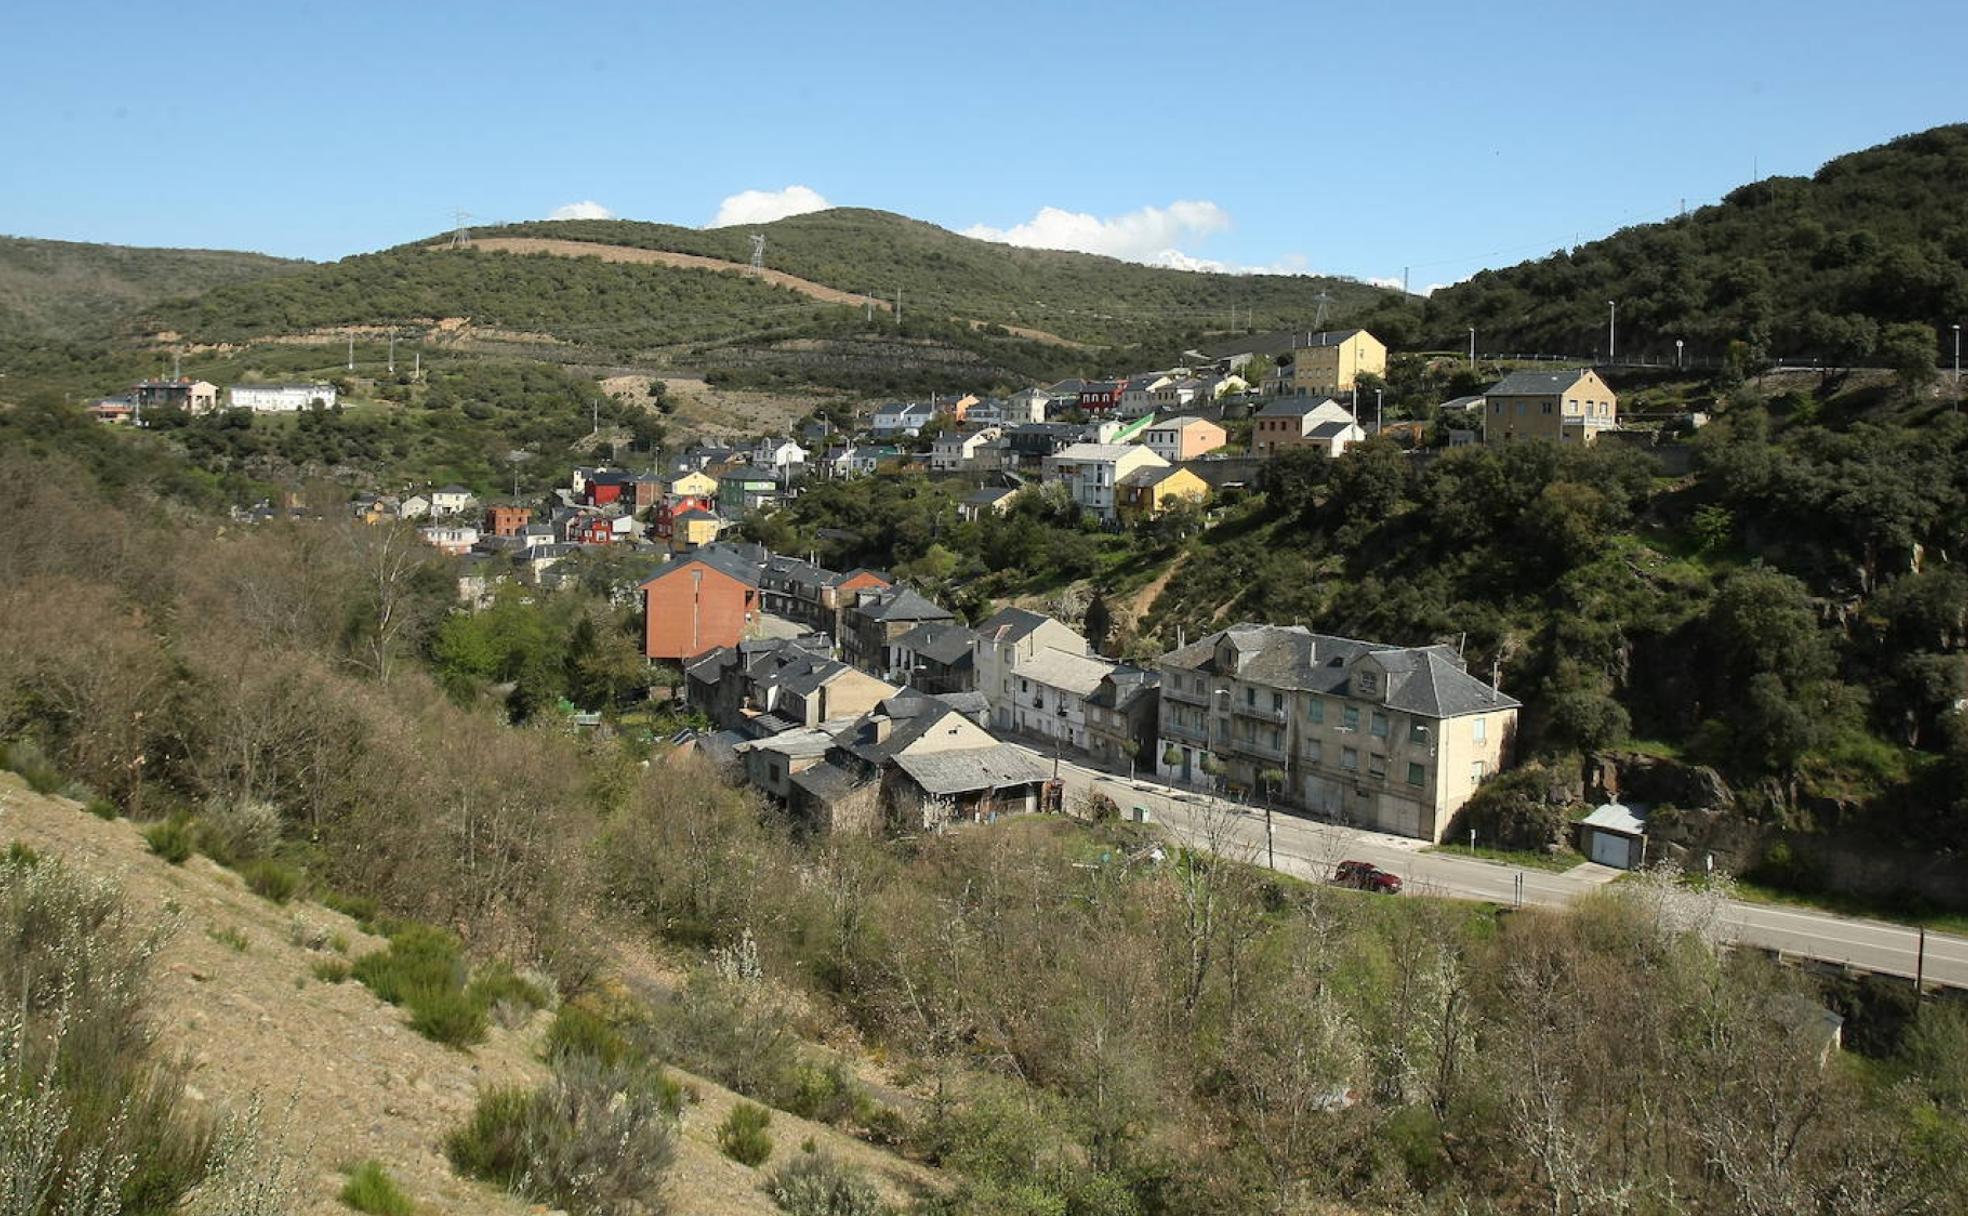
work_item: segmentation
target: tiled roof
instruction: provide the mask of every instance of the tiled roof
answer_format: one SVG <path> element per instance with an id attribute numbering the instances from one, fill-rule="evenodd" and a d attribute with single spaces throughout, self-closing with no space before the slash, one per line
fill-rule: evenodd
<path id="1" fill-rule="evenodd" d="M 953 614 L 937 605 L 910 587 L 890 587 L 875 592 L 856 605 L 855 611 L 867 619 L 879 621 L 921 621 L 953 619 Z"/>
<path id="2" fill-rule="evenodd" d="M 1053 619 L 1045 615 L 1018 607 L 1005 607 L 978 626 L 978 633 L 999 642 L 1014 642 L 1022 639 Z"/>
<path id="3" fill-rule="evenodd" d="M 951 622 L 933 621 L 918 625 L 894 641 L 891 645 L 905 648 L 945 666 L 956 665 L 970 658 L 977 634 L 968 627 Z"/>

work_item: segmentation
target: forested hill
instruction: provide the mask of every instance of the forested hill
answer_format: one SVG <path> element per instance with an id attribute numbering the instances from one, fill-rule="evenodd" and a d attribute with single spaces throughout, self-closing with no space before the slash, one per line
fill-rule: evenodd
<path id="1" fill-rule="evenodd" d="M 1259 329 L 1306 326 L 1315 320 L 1324 294 L 1330 316 L 1358 316 L 1399 294 L 1355 281 L 1333 277 L 1204 273 L 1146 266 L 1091 254 L 1015 247 L 963 236 L 892 212 L 839 207 L 761 225 L 703 229 L 617 220 L 537 222 L 477 230 L 480 237 L 549 237 L 708 256 L 742 263 L 750 261 L 752 232 L 766 235 L 765 265 L 835 288 L 892 299 L 901 290 L 905 314 L 912 304 L 937 314 L 1040 329 L 1100 345 L 1134 343 L 1165 329 L 1227 329 L 1232 306 Z"/>
<path id="2" fill-rule="evenodd" d="M 254 253 L 215 250 L 144 248 L 0 236 L 0 340 L 96 336 L 110 333 L 123 318 L 163 299 L 194 294 L 216 285 L 253 280 L 304 267 L 308 264 Z"/>
<path id="3" fill-rule="evenodd" d="M 1592 355 L 1605 349 L 1609 299 L 1618 302 L 1619 352 L 1672 357 L 1677 337 L 1694 353 L 1722 355 L 1733 341 L 1746 344 L 1739 354 L 1889 364 L 1894 325 L 1919 324 L 1946 336 L 1968 307 L 1968 123 L 1935 128 L 1829 161 L 1811 177 L 1774 177 L 1742 186 L 1719 203 L 1670 221 L 1628 228 L 1569 252 L 1478 275 L 1431 297 L 1427 328 L 1434 341 L 1454 347 L 1472 325 L 1485 349 Z"/>

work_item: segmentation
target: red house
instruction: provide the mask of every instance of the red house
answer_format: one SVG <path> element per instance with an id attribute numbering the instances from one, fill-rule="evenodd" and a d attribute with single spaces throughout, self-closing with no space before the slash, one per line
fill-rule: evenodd
<path id="1" fill-rule="evenodd" d="M 581 518 L 573 525 L 571 543 L 594 545 L 602 545 L 614 543 L 615 535 L 611 520 L 604 516 L 594 516 Z"/>
<path id="2" fill-rule="evenodd" d="M 519 506 L 489 505 L 486 512 L 486 531 L 495 536 L 518 536 L 531 521 L 532 512 L 530 508 Z"/>
<path id="3" fill-rule="evenodd" d="M 679 495 L 656 505 L 651 516 L 653 536 L 667 541 L 673 536 L 676 517 L 692 510 L 700 510 L 715 513 L 715 500 L 707 496 Z"/>
<path id="4" fill-rule="evenodd" d="M 1119 407 L 1126 381 L 1088 381 L 1082 387 L 1079 397 L 1079 409 L 1090 414 L 1107 413 Z"/>
<path id="5" fill-rule="evenodd" d="M 682 661 L 719 647 L 736 646 L 760 612 L 759 568 L 725 549 L 708 549 L 672 561 L 642 585 L 645 614 L 645 655 L 650 658 Z"/>
<path id="6" fill-rule="evenodd" d="M 625 494 L 632 492 L 634 478 L 625 471 L 596 471 L 588 478 L 586 488 L 586 500 L 589 505 L 601 506 L 621 500 Z"/>

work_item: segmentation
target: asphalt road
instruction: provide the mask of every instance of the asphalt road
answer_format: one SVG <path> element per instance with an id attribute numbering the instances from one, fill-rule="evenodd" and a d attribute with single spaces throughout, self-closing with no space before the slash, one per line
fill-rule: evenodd
<path id="1" fill-rule="evenodd" d="M 1622 872 L 1588 863 L 1562 873 L 1523 868 L 1452 854 L 1423 852 L 1423 841 L 1323 823 L 1281 813 L 1272 815 L 1269 849 L 1278 870 L 1312 881 L 1327 881 L 1336 862 L 1357 858 L 1403 877 L 1405 891 L 1512 904 L 1561 905 L 1618 878 Z M 1799 958 L 1914 978 L 1921 934 L 1905 926 L 1791 907 L 1733 901 L 1724 915 L 1723 934 L 1734 943 Z M 1233 804 L 1169 786 L 1125 779 L 1063 761 L 1059 767 L 1069 804 L 1091 786 L 1108 795 L 1127 814 L 1133 806 L 1146 806 L 1156 822 L 1187 843 L 1207 846 L 1213 833 L 1221 850 L 1260 865 L 1267 862 L 1266 818 L 1262 808 Z M 1926 935 L 1923 976 L 1926 983 L 1968 989 L 1968 938 L 1930 932 Z"/>

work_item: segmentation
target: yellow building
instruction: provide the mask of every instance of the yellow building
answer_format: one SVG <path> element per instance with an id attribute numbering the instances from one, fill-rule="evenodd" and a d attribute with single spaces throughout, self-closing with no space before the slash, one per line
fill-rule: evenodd
<path id="1" fill-rule="evenodd" d="M 715 541 L 720 533 L 722 522 L 714 513 L 700 509 L 692 509 L 680 513 L 675 517 L 671 539 L 671 551 L 680 553 L 694 550 Z"/>
<path id="2" fill-rule="evenodd" d="M 708 499 L 716 496 L 719 484 L 715 478 L 701 471 L 692 471 L 678 476 L 670 480 L 666 487 L 666 493 L 673 498 L 691 496 Z"/>
<path id="3" fill-rule="evenodd" d="M 1118 509 L 1123 520 L 1154 518 L 1179 500 L 1187 499 L 1199 504 L 1206 500 L 1210 491 L 1208 483 L 1195 473 L 1179 466 L 1163 466 L 1138 469 L 1126 475 L 1119 483 Z"/>
<path id="4" fill-rule="evenodd" d="M 1362 328 L 1294 335 L 1292 351 L 1280 358 L 1276 374 L 1277 389 L 1282 395 L 1303 396 L 1325 395 L 1350 392 L 1361 374 L 1386 377 L 1387 350 L 1384 344 Z"/>
<path id="5" fill-rule="evenodd" d="M 1484 443 L 1495 444 L 1543 439 L 1565 443 L 1584 444 L 1593 442 L 1602 432 L 1617 428 L 1617 395 L 1592 369 L 1572 369 L 1554 372 L 1520 371 L 1509 374 L 1484 394 Z"/>

